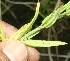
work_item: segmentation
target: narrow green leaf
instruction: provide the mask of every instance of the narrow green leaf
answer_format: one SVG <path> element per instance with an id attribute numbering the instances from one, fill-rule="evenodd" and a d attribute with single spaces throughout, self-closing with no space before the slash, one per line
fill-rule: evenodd
<path id="1" fill-rule="evenodd" d="M 29 46 L 36 47 L 49 47 L 62 45 L 68 44 L 67 43 L 59 41 L 52 41 L 40 40 L 25 40 L 27 41 L 22 41 L 23 43 Z"/>

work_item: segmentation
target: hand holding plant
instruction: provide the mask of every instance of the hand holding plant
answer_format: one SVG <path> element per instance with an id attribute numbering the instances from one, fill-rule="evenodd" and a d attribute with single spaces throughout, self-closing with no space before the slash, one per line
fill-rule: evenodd
<path id="1" fill-rule="evenodd" d="M 0 42 L 0 46 L 5 54 L 6 54 L 9 59 L 13 61 L 13 60 L 16 61 L 17 60 L 18 61 L 22 60 L 20 61 L 25 60 L 26 60 L 27 56 L 29 61 L 34 61 L 35 58 L 35 61 L 38 60 L 39 56 L 37 50 L 36 50 L 33 48 L 32 47 L 49 47 L 63 45 L 68 44 L 66 42 L 56 41 L 52 41 L 48 40 L 50 41 L 42 40 L 32 40 L 32 36 L 33 37 L 37 34 L 42 30 L 45 28 L 48 28 L 53 25 L 56 21 L 56 20 L 61 18 L 65 15 L 69 16 L 70 14 L 70 0 L 67 4 L 63 5 L 61 5 L 55 9 L 52 13 L 45 18 L 44 19 L 42 22 L 42 24 L 38 27 L 32 30 L 32 26 L 36 20 L 38 16 L 39 12 L 40 4 L 40 2 L 37 3 L 36 11 L 34 17 L 31 21 L 31 22 L 26 25 L 25 27 L 23 26 L 18 30 L 14 27 L 9 25 L 9 24 L 6 23 L 2 21 L 0 21 L 0 40 L 4 41 L 5 42 Z M 21 55 L 25 57 L 23 58 L 24 57 L 19 58 L 17 58 Z M 31 46 L 33 46 L 31 47 L 26 47 L 26 45 Z M 18 51 L 17 56 L 16 53 L 17 49 Z M 24 56 L 22 53 L 24 50 Z M 14 49 L 11 49 L 12 48 Z"/>
<path id="2" fill-rule="evenodd" d="M 0 61 L 11 61 L 9 60 L 14 61 L 22 61 L 27 59 L 29 61 L 37 61 L 39 58 L 39 54 L 37 50 L 31 47 L 29 47 L 22 43 L 18 40 L 17 41 L 15 40 L 11 40 L 13 41 L 9 40 L 7 42 L 7 40 L 4 42 L 0 42 L 0 57 L 3 57 L 1 58 L 0 59 Z M 14 27 L 5 22 L 0 20 L 0 24 L 4 30 L 3 30 L 7 38 L 11 37 L 12 35 L 13 34 L 18 30 Z M 16 54 L 16 52 L 17 52 L 17 53 Z"/>
<path id="3" fill-rule="evenodd" d="M 3 32 L 3 30 L 1 26 L 0 25 L 0 29 L 1 35 L 0 36 L 3 42 L 4 41 L 7 39 L 12 40 L 19 40 L 23 43 L 29 46 L 38 47 L 47 47 L 56 46 L 63 45 L 67 44 L 67 43 L 59 41 L 53 41 L 39 40 L 32 40 L 31 38 L 35 36 L 37 34 L 42 30 L 45 28 L 49 28 L 51 26 L 55 23 L 57 19 L 61 18 L 65 15 L 68 15 L 69 17 L 70 13 L 70 0 L 67 4 L 63 5 L 61 5 L 57 8 L 48 16 L 42 21 L 42 24 L 38 27 L 32 30 L 32 26 L 36 20 L 38 16 L 39 12 L 40 4 L 40 2 L 37 3 L 36 11 L 34 17 L 31 21 L 31 22 L 26 25 L 28 26 L 23 27 L 25 26 L 23 26 L 9 38 L 6 38 Z M 30 44 L 30 42 L 31 42 L 31 43 Z"/>

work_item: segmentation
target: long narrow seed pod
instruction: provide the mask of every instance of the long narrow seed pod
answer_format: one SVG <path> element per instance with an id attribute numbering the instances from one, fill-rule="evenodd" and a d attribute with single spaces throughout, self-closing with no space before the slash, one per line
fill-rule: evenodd
<path id="1" fill-rule="evenodd" d="M 33 18 L 30 23 L 26 24 L 28 25 L 24 27 L 23 25 L 14 35 L 13 35 L 8 39 L 14 39 L 15 40 L 19 39 L 23 36 L 28 32 L 29 32 L 29 31 L 32 27 L 32 26 L 36 20 L 38 16 L 39 12 L 40 4 L 40 2 L 38 2 L 37 5 L 35 14 Z"/>

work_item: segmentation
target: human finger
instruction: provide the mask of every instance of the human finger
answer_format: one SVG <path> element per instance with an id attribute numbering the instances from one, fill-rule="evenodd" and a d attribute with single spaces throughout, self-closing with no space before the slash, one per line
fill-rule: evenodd
<path id="1" fill-rule="evenodd" d="M 26 44 L 24 44 L 19 41 L 14 41 L 16 40 L 12 41 L 8 41 L 4 42 L 2 48 L 5 55 L 7 55 L 8 58 L 12 61 L 23 61 L 27 60 L 27 49 L 25 45 Z"/>
<path id="2" fill-rule="evenodd" d="M 31 47 L 27 47 L 28 50 L 28 61 L 37 61 L 39 59 L 39 54 L 37 50 Z M 15 27 L 10 26 L 9 24 L 5 23 L 6 22 L 0 21 L 1 24 L 5 32 L 6 36 L 10 37 L 12 34 L 15 33 L 17 30 Z M 6 27 L 8 27 L 6 28 Z M 9 28 L 7 29 L 7 28 Z M 10 31 L 11 30 L 11 32 Z M 13 45 L 13 46 L 15 46 Z M 5 25 L 6 25 L 6 26 Z M 6 43 L 5 43 L 6 44 Z M 5 45 L 4 45 L 5 46 Z M 6 45 L 7 46 L 7 45 Z"/>
<path id="3" fill-rule="evenodd" d="M 2 48 L 2 43 L 0 41 L 0 61 L 10 61 L 8 57 L 3 53 Z"/>
<path id="4" fill-rule="evenodd" d="M 1 20 L 0 19 L 0 24 L 2 27 L 6 35 L 7 38 L 8 36 L 8 38 L 12 36 L 17 30 L 18 29 L 13 26 Z"/>
<path id="5" fill-rule="evenodd" d="M 27 46 L 28 54 L 28 61 L 38 61 L 40 56 L 39 57 L 39 53 L 35 48 Z"/>

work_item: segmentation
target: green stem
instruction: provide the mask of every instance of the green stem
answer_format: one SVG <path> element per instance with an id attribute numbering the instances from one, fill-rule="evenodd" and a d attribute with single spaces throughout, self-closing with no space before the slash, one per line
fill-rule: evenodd
<path id="1" fill-rule="evenodd" d="M 37 34 L 44 28 L 48 28 L 51 26 L 56 22 L 56 20 L 64 16 L 65 14 L 61 16 L 62 12 L 67 9 L 66 7 L 68 7 L 70 5 L 70 2 L 67 3 L 67 4 L 64 5 L 64 6 L 63 5 L 59 7 L 59 8 L 53 11 L 54 12 L 49 15 L 49 16 L 48 16 L 42 21 L 42 24 L 38 27 L 37 28 L 29 32 L 29 33 L 26 34 L 25 36 L 22 37 L 20 40 L 26 40 L 31 38 Z M 61 17 L 60 17 L 61 16 Z"/>
<path id="2" fill-rule="evenodd" d="M 27 40 L 31 38 L 40 32 L 43 28 L 43 26 L 40 26 L 35 29 L 31 31 L 26 34 L 24 35 L 26 36 L 24 36 L 19 40 L 23 40 L 21 41 L 26 40 Z"/>

